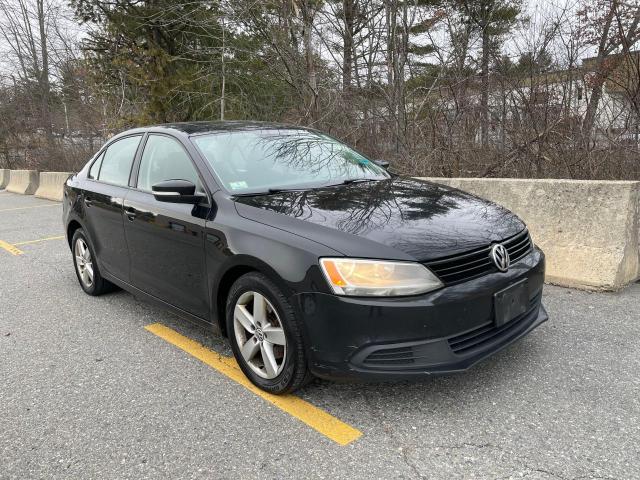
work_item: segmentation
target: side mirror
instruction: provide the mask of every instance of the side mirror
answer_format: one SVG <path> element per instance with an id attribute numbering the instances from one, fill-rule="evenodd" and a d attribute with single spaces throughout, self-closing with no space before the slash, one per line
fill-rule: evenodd
<path id="1" fill-rule="evenodd" d="M 204 197 L 201 195 L 195 193 L 196 187 L 192 182 L 185 180 L 175 179 L 155 183 L 152 187 L 152 192 L 155 199 L 162 202 L 196 204 L 200 202 Z"/>
<path id="2" fill-rule="evenodd" d="M 373 160 L 373 163 L 385 169 L 388 169 L 390 165 L 391 164 L 387 161 L 383 160 Z"/>

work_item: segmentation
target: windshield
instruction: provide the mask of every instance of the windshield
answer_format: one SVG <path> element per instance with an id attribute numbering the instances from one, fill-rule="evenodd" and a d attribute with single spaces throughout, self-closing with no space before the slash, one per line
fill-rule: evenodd
<path id="1" fill-rule="evenodd" d="M 235 194 L 266 192 L 270 190 L 311 188 L 361 180 L 379 180 L 389 178 L 389 174 L 385 170 L 345 145 L 330 137 L 319 133 L 304 130 L 276 129 L 215 133 L 192 137 L 192 139 L 223 183 L 226 189 Z"/>

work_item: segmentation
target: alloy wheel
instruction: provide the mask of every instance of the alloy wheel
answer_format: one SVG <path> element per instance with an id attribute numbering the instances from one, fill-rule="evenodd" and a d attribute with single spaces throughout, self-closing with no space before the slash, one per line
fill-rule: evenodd
<path id="1" fill-rule="evenodd" d="M 75 244 L 75 251 L 76 267 L 81 281 L 86 288 L 91 288 L 94 282 L 94 272 L 91 254 L 89 249 L 84 239 L 82 238 L 78 238 Z"/>
<path id="2" fill-rule="evenodd" d="M 259 293 L 254 291 L 247 291 L 240 296 L 236 303 L 233 316 L 234 322 L 235 339 L 241 355 L 248 366 L 259 376 L 266 379 L 273 379 L 281 373 L 285 363 L 287 348 L 286 336 L 278 313 L 269 300 Z"/>

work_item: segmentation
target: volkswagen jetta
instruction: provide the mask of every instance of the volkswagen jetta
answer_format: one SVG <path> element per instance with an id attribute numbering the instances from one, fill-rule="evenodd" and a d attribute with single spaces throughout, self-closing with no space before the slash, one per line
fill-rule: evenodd
<path id="1" fill-rule="evenodd" d="M 137 128 L 115 136 L 79 172 L 68 179 L 64 191 L 64 223 L 79 283 L 86 293 L 97 296 L 118 286 L 189 319 L 215 325 L 228 337 L 239 365 L 252 383 L 272 393 L 292 392 L 311 378 L 387 380 L 415 378 L 464 370 L 530 332 L 548 318 L 541 301 L 544 275 L 544 256 L 519 218 L 500 206 L 450 187 L 388 173 L 386 162 L 372 161 L 329 136 L 311 129 L 271 124 L 240 122 L 197 122 Z"/>

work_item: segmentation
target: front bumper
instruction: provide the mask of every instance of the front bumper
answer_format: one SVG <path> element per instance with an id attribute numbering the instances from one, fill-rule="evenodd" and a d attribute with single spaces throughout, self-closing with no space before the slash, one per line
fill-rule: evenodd
<path id="1" fill-rule="evenodd" d="M 537 248 L 504 273 L 495 272 L 476 279 L 418 296 L 385 299 L 345 297 L 320 293 L 305 293 L 294 296 L 294 300 L 304 320 L 310 360 L 310 369 L 317 376 L 330 379 L 399 380 L 463 371 L 521 338 L 549 318 L 541 302 L 545 265 L 543 253 Z M 529 295 L 529 306 L 524 314 L 499 327 L 494 325 L 493 294 L 523 279 L 527 280 Z"/>

